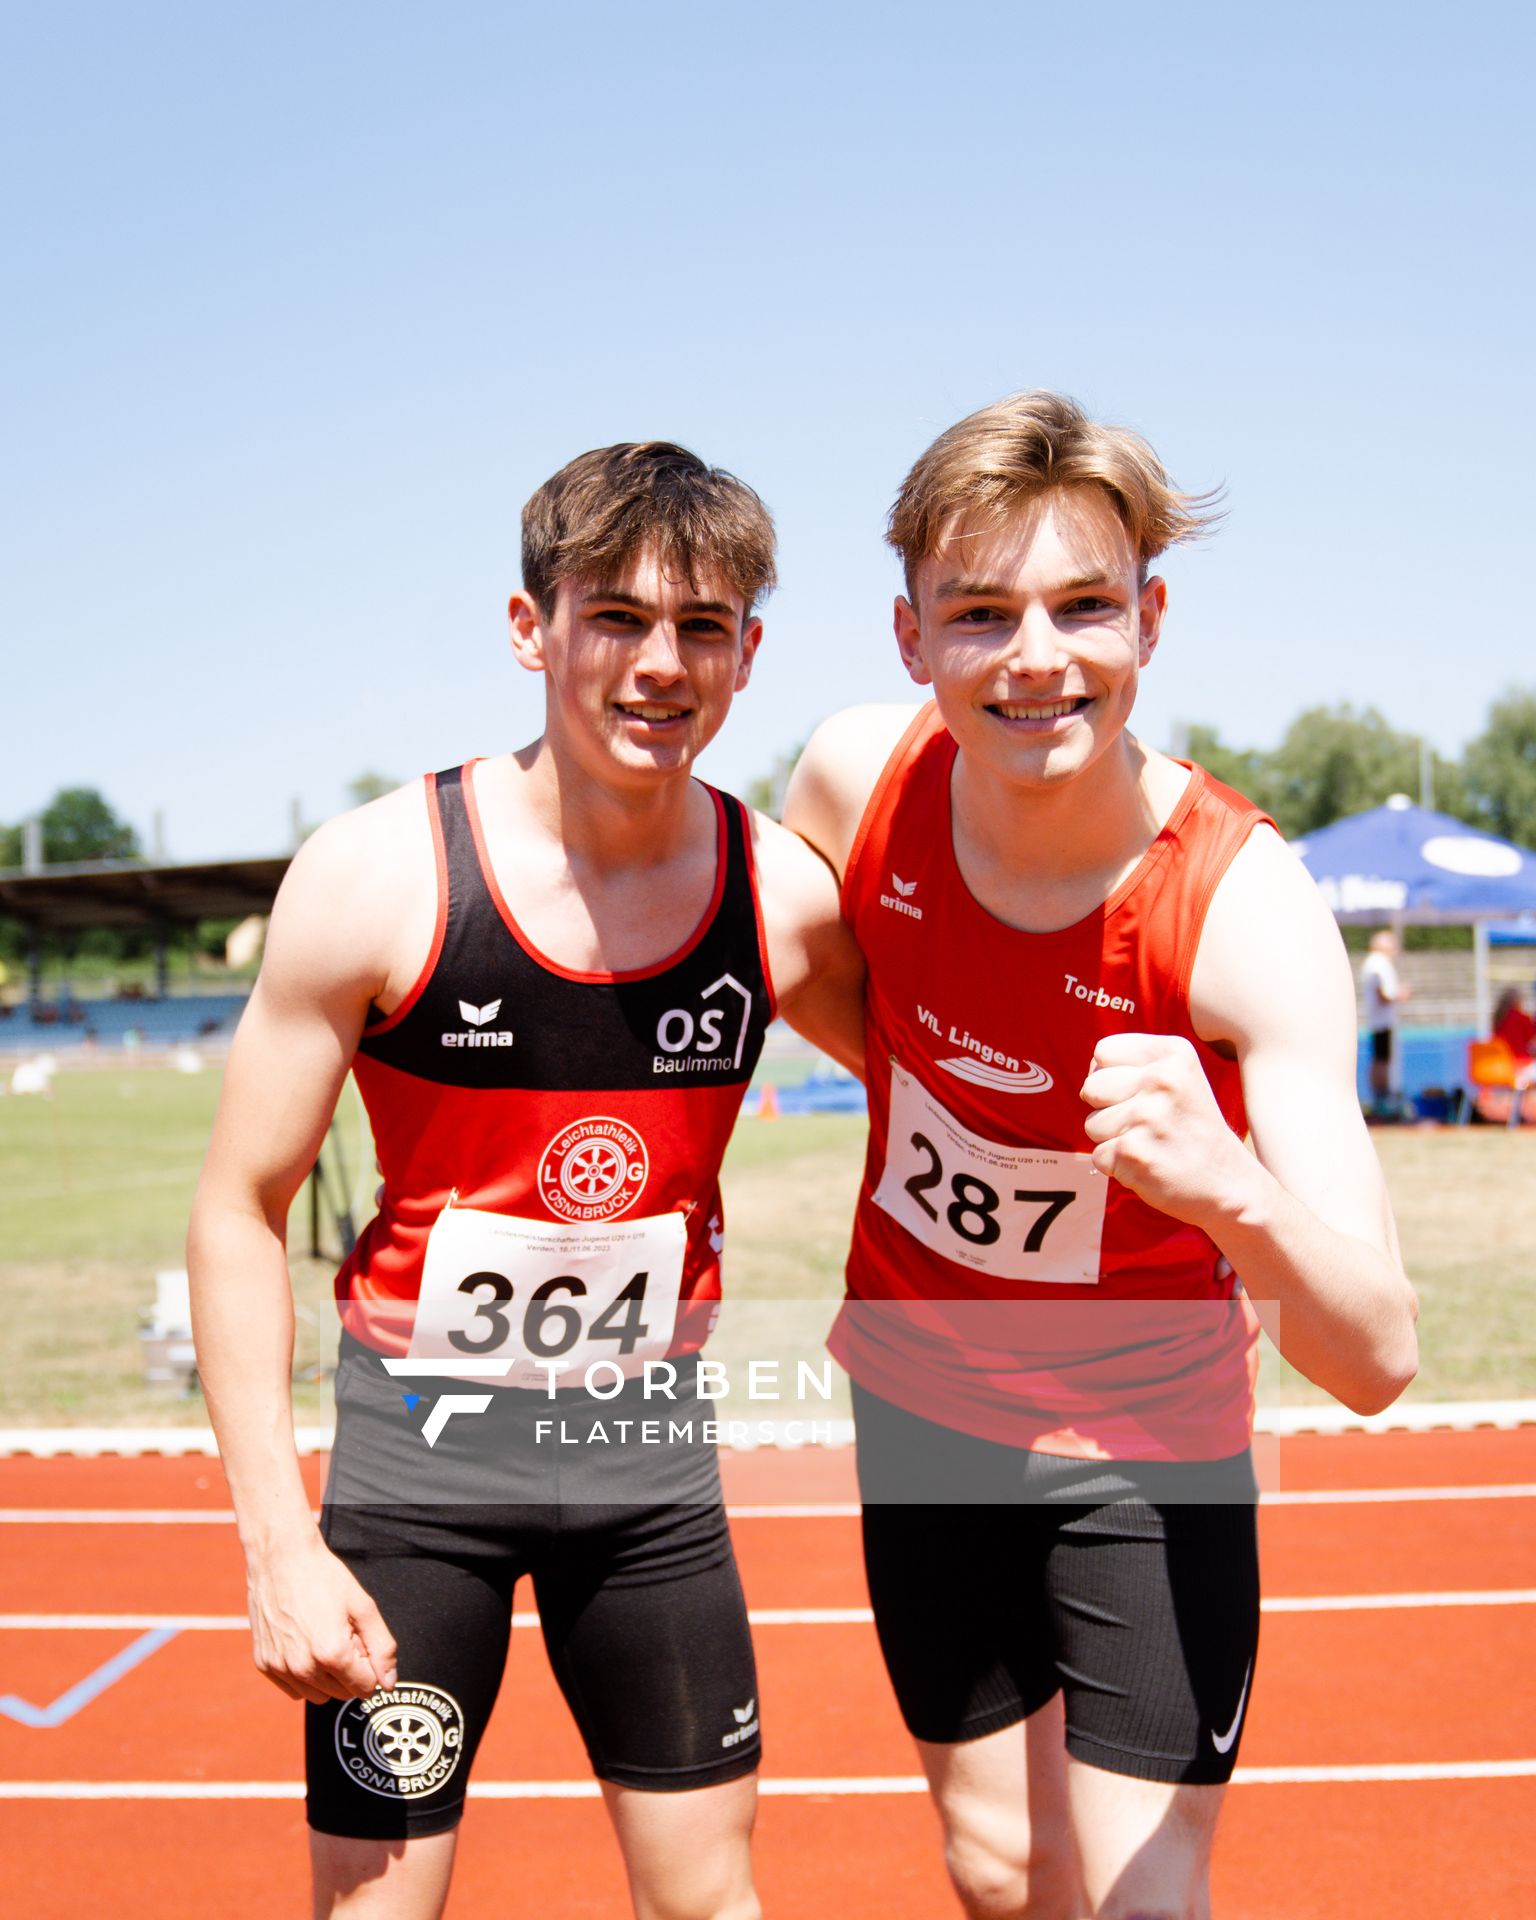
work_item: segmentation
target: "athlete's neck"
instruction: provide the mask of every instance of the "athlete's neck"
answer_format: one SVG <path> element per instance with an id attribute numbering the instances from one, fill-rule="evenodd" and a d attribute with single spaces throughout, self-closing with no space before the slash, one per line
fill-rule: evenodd
<path id="1" fill-rule="evenodd" d="M 958 755 L 951 783 L 952 830 L 955 854 L 969 889 L 997 917 L 1029 931 L 1050 931 L 1073 924 L 1101 904 L 1134 870 L 1172 813 L 1190 777 L 1181 766 L 1126 734 L 1076 777 L 1056 783 L 1030 784 L 1009 780 L 970 757 Z"/>
<path id="2" fill-rule="evenodd" d="M 535 822 L 573 863 L 598 872 L 664 867 L 695 848 L 702 832 L 713 847 L 713 816 L 704 793 L 686 772 L 659 778 L 598 777 L 584 767 L 574 766 L 542 737 L 501 761 L 487 763 L 492 788 L 514 800 L 518 811 Z"/>

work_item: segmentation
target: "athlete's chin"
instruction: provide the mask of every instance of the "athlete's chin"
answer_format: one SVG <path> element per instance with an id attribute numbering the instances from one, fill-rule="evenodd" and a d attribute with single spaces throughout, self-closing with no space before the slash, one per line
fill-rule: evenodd
<path id="1" fill-rule="evenodd" d="M 1101 750 L 1094 730 L 1074 717 L 1071 725 L 1052 732 L 1017 728 L 1007 723 L 979 728 L 973 740 L 961 739 L 962 747 L 1004 779 L 1020 786 L 1050 788 L 1077 777 L 1090 766 Z"/>

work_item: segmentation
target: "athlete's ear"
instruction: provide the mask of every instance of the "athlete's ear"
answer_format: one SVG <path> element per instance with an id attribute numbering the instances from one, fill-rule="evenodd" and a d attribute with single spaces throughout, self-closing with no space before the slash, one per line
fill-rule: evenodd
<path id="1" fill-rule="evenodd" d="M 751 617 L 746 622 L 743 630 L 740 659 L 734 684 L 734 692 L 740 692 L 747 686 L 757 650 L 762 638 L 763 626 L 760 617 Z"/>
<path id="2" fill-rule="evenodd" d="M 1145 668 L 1157 646 L 1166 607 L 1166 582 L 1160 576 L 1150 576 L 1144 585 L 1139 598 L 1139 665 Z"/>
<path id="3" fill-rule="evenodd" d="M 923 655 L 920 623 L 915 609 L 904 596 L 898 596 L 894 602 L 893 625 L 896 639 L 903 663 L 911 679 L 918 685 L 930 685 L 933 678 Z"/>
<path id="4" fill-rule="evenodd" d="M 511 647 L 517 662 L 529 671 L 542 672 L 546 669 L 542 614 L 537 603 L 531 595 L 520 589 L 511 594 L 508 605 Z"/>

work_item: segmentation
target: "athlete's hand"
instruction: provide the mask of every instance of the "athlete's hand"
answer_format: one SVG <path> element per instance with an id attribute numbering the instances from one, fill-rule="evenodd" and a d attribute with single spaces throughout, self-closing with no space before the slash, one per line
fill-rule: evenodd
<path id="1" fill-rule="evenodd" d="M 1098 1170 L 1118 1180 L 1151 1205 L 1177 1219 L 1202 1226 L 1233 1203 L 1234 1189 L 1254 1163 L 1223 1117 L 1192 1045 L 1179 1036 L 1125 1033 L 1106 1036 L 1097 1046 L 1080 1095 L 1090 1109 L 1084 1129 L 1095 1145 L 1091 1157 Z"/>
<path id="2" fill-rule="evenodd" d="M 318 1704 L 326 1700 L 362 1697 L 396 1684 L 396 1643 L 376 1605 L 347 1567 L 324 1544 L 316 1533 L 312 1542 L 274 1556 L 269 1564 L 249 1571 L 248 1592 L 255 1664 L 262 1673 L 290 1697 Z"/>

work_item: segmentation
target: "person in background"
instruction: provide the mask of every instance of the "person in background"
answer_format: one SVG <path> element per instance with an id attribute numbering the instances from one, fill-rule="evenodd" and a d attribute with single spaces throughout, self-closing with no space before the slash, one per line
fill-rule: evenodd
<path id="1" fill-rule="evenodd" d="M 1397 933 L 1388 927 L 1373 933 L 1361 975 L 1365 999 L 1366 1025 L 1371 1038 L 1370 1087 L 1373 1108 L 1378 1117 L 1391 1112 L 1394 1093 L 1400 1081 L 1400 1061 L 1397 1042 L 1398 1008 L 1412 995 L 1412 988 L 1400 979 L 1395 962 L 1400 949 Z"/>
<path id="2" fill-rule="evenodd" d="M 1495 1008 L 1492 1029 L 1493 1037 L 1503 1040 L 1515 1057 L 1517 1068 L 1529 1068 L 1533 1063 L 1533 1042 L 1536 1038 L 1536 1023 L 1528 1009 L 1526 992 L 1518 987 L 1510 987 L 1501 994 Z"/>

